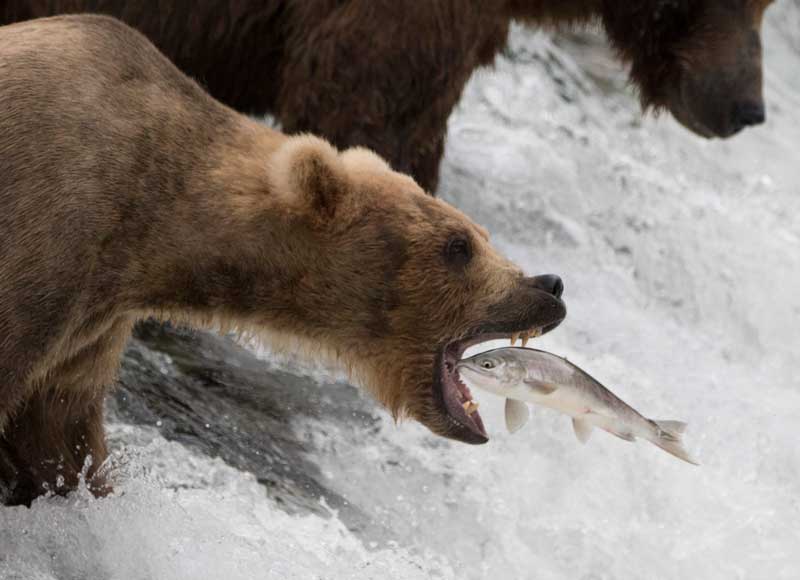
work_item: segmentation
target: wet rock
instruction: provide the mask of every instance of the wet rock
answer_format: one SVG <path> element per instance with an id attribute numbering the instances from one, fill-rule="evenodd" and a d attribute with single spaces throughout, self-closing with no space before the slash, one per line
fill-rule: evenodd
<path id="1" fill-rule="evenodd" d="M 365 519 L 361 512 L 325 486 L 324 478 L 318 466 L 310 460 L 304 433 L 294 425 L 302 418 L 320 418 L 366 429 L 376 422 L 373 405 L 349 385 L 335 384 L 336 397 L 325 396 L 325 388 L 311 379 L 275 369 L 230 338 L 147 321 L 138 325 L 124 355 L 117 387 L 108 401 L 109 420 L 154 426 L 167 439 L 176 441 L 212 457 L 219 457 L 232 466 L 253 473 L 269 495 L 289 512 L 329 513 L 320 505 L 320 498 L 333 509 L 340 510 L 340 517 L 354 527 L 364 527 Z"/>

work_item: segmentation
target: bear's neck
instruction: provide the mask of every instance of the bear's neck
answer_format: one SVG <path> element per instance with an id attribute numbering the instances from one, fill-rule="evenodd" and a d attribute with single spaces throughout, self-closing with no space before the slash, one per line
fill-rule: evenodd
<path id="1" fill-rule="evenodd" d="M 161 222 L 149 242 L 148 263 L 137 281 L 139 289 L 136 309 L 147 315 L 189 323 L 194 326 L 255 327 L 279 330 L 297 321 L 293 289 L 302 274 L 300 255 L 309 243 L 287 217 L 277 193 L 271 190 L 269 176 L 271 155 L 288 137 L 241 116 L 235 131 L 228 129 L 205 154 L 205 160 L 198 163 L 179 191 L 167 192 L 174 198 L 169 221 Z"/>

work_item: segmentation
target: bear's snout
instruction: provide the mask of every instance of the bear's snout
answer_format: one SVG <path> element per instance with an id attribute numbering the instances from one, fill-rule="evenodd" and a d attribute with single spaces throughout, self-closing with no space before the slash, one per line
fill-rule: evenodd
<path id="1" fill-rule="evenodd" d="M 479 324 L 480 332 L 509 333 L 535 328 L 546 332 L 558 326 L 566 316 L 566 307 L 562 299 L 564 284 L 559 276 L 551 274 L 521 278 L 504 298 L 489 307 L 486 312 L 486 319 Z"/>
<path id="2" fill-rule="evenodd" d="M 563 293 L 564 287 L 563 281 L 558 275 L 550 274 L 536 276 L 523 279 L 523 283 L 533 288 L 545 291 L 560 299 Z"/>
<path id="3" fill-rule="evenodd" d="M 564 285 L 562 280 L 559 276 L 551 274 L 523 278 L 519 288 L 505 304 L 498 305 L 497 312 L 505 312 L 505 316 L 512 316 L 511 326 L 532 327 L 539 327 L 546 333 L 558 326 L 566 316 L 566 307 L 562 299 Z"/>
<path id="4" fill-rule="evenodd" d="M 733 129 L 738 131 L 747 127 L 764 123 L 766 116 L 763 102 L 741 102 L 735 104 L 733 108 L 731 122 Z"/>

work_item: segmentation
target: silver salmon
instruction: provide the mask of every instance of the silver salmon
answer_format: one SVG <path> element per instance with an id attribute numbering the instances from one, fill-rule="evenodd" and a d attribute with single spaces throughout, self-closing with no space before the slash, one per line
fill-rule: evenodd
<path id="1" fill-rule="evenodd" d="M 507 347 L 488 351 L 459 361 L 457 369 L 461 379 L 468 387 L 482 389 L 506 398 L 505 416 L 507 427 L 511 433 L 522 427 L 528 421 L 529 413 L 526 402 L 546 406 L 572 417 L 574 431 L 580 442 L 586 443 L 594 427 L 599 428 L 627 441 L 634 441 L 638 438 L 644 439 L 686 462 L 698 465 L 682 446 L 682 435 L 687 425 L 681 421 L 655 420 L 644 417 L 584 371 L 564 358 L 536 349 Z"/>

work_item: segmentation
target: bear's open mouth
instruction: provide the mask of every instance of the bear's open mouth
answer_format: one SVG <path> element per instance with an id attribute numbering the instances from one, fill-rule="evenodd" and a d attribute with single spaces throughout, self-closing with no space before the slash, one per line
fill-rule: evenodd
<path id="1" fill-rule="evenodd" d="M 480 415 L 477 410 L 478 406 L 469 389 L 460 379 L 456 366 L 466 349 L 474 345 L 491 340 L 510 339 L 513 345 L 520 338 L 524 347 L 530 338 L 538 337 L 554 329 L 561 323 L 562 318 L 552 323 L 523 330 L 495 330 L 473 334 L 446 344 L 438 353 L 434 381 L 434 393 L 439 400 L 440 408 L 444 413 L 449 424 L 449 436 L 467 443 L 480 444 L 488 441 L 488 437 Z"/>

